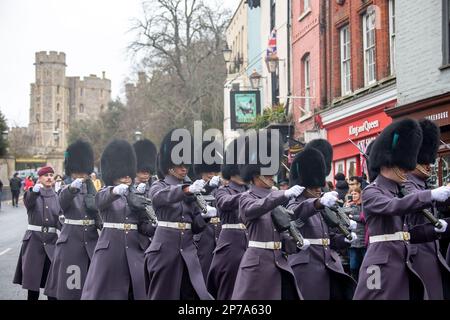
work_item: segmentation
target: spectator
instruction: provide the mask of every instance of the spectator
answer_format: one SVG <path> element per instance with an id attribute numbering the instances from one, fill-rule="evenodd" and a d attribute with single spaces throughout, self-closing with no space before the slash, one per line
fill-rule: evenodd
<path id="1" fill-rule="evenodd" d="M 332 181 L 327 181 L 328 190 L 330 191 L 330 192 L 335 190 L 334 186 Z"/>
<path id="2" fill-rule="evenodd" d="M 349 189 L 349 190 L 350 195 L 352 191 L 356 189 L 362 189 L 362 181 L 363 181 L 362 177 L 357 176 L 353 176 L 349 178 L 349 183 L 348 181 Z"/>
<path id="3" fill-rule="evenodd" d="M 102 188 L 102 184 L 100 179 L 98 179 L 95 172 L 94 172 L 92 173 L 91 174 L 91 179 L 97 192 Z"/>
<path id="4" fill-rule="evenodd" d="M 279 190 L 285 190 L 289 189 L 289 181 L 286 179 L 282 180 L 281 180 L 279 184 Z"/>
<path id="5" fill-rule="evenodd" d="M 358 281 L 359 270 L 361 266 L 366 250 L 366 246 L 365 242 L 366 234 L 365 221 L 364 217 L 362 213 L 361 198 L 361 188 L 356 188 L 351 192 L 352 200 L 348 204 L 351 210 L 349 214 L 349 218 L 357 222 L 357 227 L 355 231 L 358 237 L 356 241 L 352 242 L 351 246 L 349 249 L 350 269 L 350 273 L 353 278 Z"/>
<path id="6" fill-rule="evenodd" d="M 18 207 L 18 201 L 20 193 L 22 180 L 18 177 L 18 173 L 16 172 L 10 180 L 10 187 L 12 195 L 12 203 L 13 207 Z"/>
<path id="7" fill-rule="evenodd" d="M 64 182 L 61 176 L 62 175 L 56 175 L 55 180 L 54 189 L 56 193 L 60 193 L 59 192 L 62 188 L 64 186 Z"/>
<path id="8" fill-rule="evenodd" d="M 366 173 L 364 173 L 362 174 L 362 178 L 361 189 L 364 190 L 369 184 L 368 179 Z"/>
<path id="9" fill-rule="evenodd" d="M 343 173 L 338 173 L 335 175 L 336 185 L 336 190 L 335 190 L 338 194 L 339 201 L 340 200 L 345 201 L 345 197 L 348 192 L 349 188 L 349 186 Z"/>
<path id="10" fill-rule="evenodd" d="M 24 186 L 24 190 L 25 192 L 27 191 L 34 186 L 34 183 L 31 176 L 27 176 L 25 180 Z"/>

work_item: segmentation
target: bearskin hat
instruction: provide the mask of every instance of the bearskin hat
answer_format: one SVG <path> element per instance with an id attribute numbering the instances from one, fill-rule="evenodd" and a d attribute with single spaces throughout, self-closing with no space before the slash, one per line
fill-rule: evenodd
<path id="1" fill-rule="evenodd" d="M 375 141 L 371 150 L 370 155 L 369 162 L 372 169 L 379 171 L 381 167 L 392 167 L 396 166 L 405 170 L 415 170 L 417 163 L 417 158 L 423 137 L 421 127 L 417 121 L 410 119 L 403 119 L 391 124 L 383 130 L 379 137 Z"/>
<path id="2" fill-rule="evenodd" d="M 290 177 L 290 186 L 298 185 L 302 186 L 306 188 L 317 187 L 321 187 L 325 186 L 326 182 L 326 167 L 324 157 L 322 153 L 318 150 L 314 148 L 310 147 L 305 149 L 296 155 L 291 166 Z"/>
<path id="3" fill-rule="evenodd" d="M 244 163 L 238 165 L 241 178 L 247 183 L 252 181 L 255 176 L 261 175 L 261 168 L 270 168 L 271 164 L 263 164 L 259 156 L 260 151 L 264 146 L 261 144 L 266 143 L 265 150 L 272 163 L 275 160 L 274 157 L 278 157 L 277 161 L 280 162 L 280 158 L 282 154 L 282 142 L 279 135 L 275 136 L 272 136 L 271 131 L 261 130 L 256 133 L 251 133 L 245 137 L 245 147 L 240 152 L 239 158 L 243 160 Z M 272 147 L 276 148 L 278 155 L 272 155 Z M 278 165 L 277 172 L 280 170 Z M 278 139 L 275 138 L 278 136 Z"/>
<path id="4" fill-rule="evenodd" d="M 177 141 L 172 141 L 172 135 L 176 129 L 172 129 L 164 138 L 161 144 L 159 154 L 160 173 L 167 175 L 170 169 L 175 166 L 183 164 L 189 167 L 192 163 L 193 151 L 194 150 L 192 138 L 189 133 L 189 141 L 184 141 L 182 137 L 176 140 Z M 172 160 L 172 151 L 179 143 L 183 143 L 184 146 L 190 145 L 190 151 L 183 148 L 179 154 L 179 156 L 185 158 L 186 155 L 188 157 L 187 161 L 181 163 L 175 164 Z M 188 152 L 185 156 L 184 152 Z M 174 139 L 176 138 L 174 135 Z"/>
<path id="5" fill-rule="evenodd" d="M 331 145 L 327 140 L 323 139 L 316 139 L 311 141 L 307 144 L 305 148 L 312 147 L 320 151 L 324 157 L 324 159 L 326 167 L 326 176 L 327 176 L 331 173 L 333 157 L 333 149 Z"/>
<path id="6" fill-rule="evenodd" d="M 102 177 L 105 183 L 105 185 L 110 186 L 114 185 L 114 181 L 120 178 L 128 176 L 134 179 L 136 174 L 136 157 L 134 149 L 127 141 L 115 139 L 107 145 L 101 157 L 101 169 Z"/>
<path id="7" fill-rule="evenodd" d="M 210 164 L 205 163 L 204 154 L 205 149 L 209 146 L 211 142 L 203 142 L 201 152 L 202 152 L 201 163 L 197 163 L 193 166 L 196 176 L 201 176 L 202 173 L 211 172 L 220 172 L 221 170 L 221 164 L 223 161 L 218 162 L 214 162 Z M 208 156 L 215 159 L 217 158 L 216 150 L 213 151 L 215 152 L 207 153 L 207 157 Z M 209 149 L 213 148 L 211 146 Z"/>
<path id="8" fill-rule="evenodd" d="M 239 174 L 240 173 L 238 163 L 238 156 L 239 152 L 238 147 L 238 139 L 240 138 L 236 138 L 229 144 L 225 152 L 224 156 L 224 160 L 221 169 L 222 177 L 227 180 L 230 180 L 231 177 Z M 233 158 L 231 159 L 226 159 L 231 155 L 229 154 L 233 154 Z"/>
<path id="9" fill-rule="evenodd" d="M 89 174 L 93 172 L 94 168 L 94 154 L 91 145 L 87 142 L 81 140 L 77 140 L 68 147 L 65 153 L 64 168 L 65 166 L 65 173 L 69 176 L 74 173 L 84 173 Z"/>
<path id="10" fill-rule="evenodd" d="M 377 178 L 379 174 L 379 170 L 372 167 L 370 161 L 370 156 L 375 140 L 372 140 L 368 145 L 365 152 L 368 159 L 366 159 L 366 163 L 368 170 L 368 177 L 370 182 L 372 182 Z"/>
<path id="11" fill-rule="evenodd" d="M 136 142 L 133 146 L 135 151 L 137 162 L 137 172 L 144 172 L 155 173 L 156 165 L 157 150 L 155 145 L 149 139 L 143 139 L 145 140 L 140 140 Z"/>
<path id="12" fill-rule="evenodd" d="M 440 144 L 440 130 L 438 126 L 433 122 L 427 119 L 419 121 L 422 130 L 423 136 L 423 141 L 418 155 L 417 162 L 419 164 L 433 164 L 436 160 Z"/>

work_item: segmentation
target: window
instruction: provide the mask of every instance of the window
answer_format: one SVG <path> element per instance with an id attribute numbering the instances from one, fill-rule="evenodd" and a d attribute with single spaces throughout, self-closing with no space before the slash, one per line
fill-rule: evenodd
<path id="1" fill-rule="evenodd" d="M 104 95 L 103 90 L 104 89 L 102 89 L 101 88 L 100 95 L 102 99 Z"/>
<path id="2" fill-rule="evenodd" d="M 60 85 L 57 85 L 57 94 L 60 94 Z"/>
<path id="3" fill-rule="evenodd" d="M 100 111 L 103 112 L 104 110 L 104 105 L 101 105 L 100 107 Z"/>
<path id="4" fill-rule="evenodd" d="M 311 103 L 309 98 L 311 93 L 311 89 L 310 68 L 310 56 L 309 54 L 304 57 L 303 62 L 304 83 L 304 97 L 305 95 L 304 104 L 304 113 L 307 114 L 310 112 Z"/>
<path id="5" fill-rule="evenodd" d="M 349 26 L 347 25 L 340 30 L 341 62 L 341 91 L 343 97 L 351 92 L 351 56 L 350 35 Z"/>
<path id="6" fill-rule="evenodd" d="M 83 96 L 83 88 L 80 88 L 80 96 Z"/>
<path id="7" fill-rule="evenodd" d="M 79 106 L 79 113 L 84 113 L 84 106 L 85 105 L 81 104 Z"/>
<path id="8" fill-rule="evenodd" d="M 365 86 L 372 84 L 376 81 L 375 68 L 376 59 L 375 52 L 375 10 L 369 10 L 363 17 L 363 36 L 364 58 L 364 72 Z"/>
<path id="9" fill-rule="evenodd" d="M 57 121 L 56 125 L 55 130 L 58 130 L 60 127 L 60 119 L 57 119 Z"/>
<path id="10" fill-rule="evenodd" d="M 443 0 L 443 65 L 447 65 L 450 64 L 450 0 Z"/>
<path id="11" fill-rule="evenodd" d="M 310 0 L 303 0 L 303 6 L 302 10 L 303 8 L 302 12 L 306 12 L 306 11 L 310 10 Z"/>
<path id="12" fill-rule="evenodd" d="M 395 0 L 389 0 L 389 27 L 390 49 L 390 58 L 391 74 L 395 74 L 396 73 L 395 66 L 396 44 L 396 36 L 395 15 Z"/>
<path id="13" fill-rule="evenodd" d="M 60 110 L 60 103 L 57 103 L 56 110 L 58 113 Z"/>

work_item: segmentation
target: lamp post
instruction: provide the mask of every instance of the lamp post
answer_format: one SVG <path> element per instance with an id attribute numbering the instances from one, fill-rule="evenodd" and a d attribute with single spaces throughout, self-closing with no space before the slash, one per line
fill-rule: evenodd
<path id="1" fill-rule="evenodd" d="M 250 81 L 251 85 L 251 86 L 254 90 L 258 90 L 260 86 L 262 76 L 254 69 L 253 73 L 249 76 Z"/>
<path id="2" fill-rule="evenodd" d="M 222 51 L 225 62 L 230 62 L 231 58 L 232 50 L 229 48 L 227 43 L 226 42 L 225 46 Z"/>
<path id="3" fill-rule="evenodd" d="M 266 58 L 266 64 L 269 72 L 272 73 L 276 73 L 278 69 L 279 61 L 280 60 L 276 54 L 274 53 L 272 54 Z"/>
<path id="4" fill-rule="evenodd" d="M 2 132 L 2 137 L 4 141 L 7 141 L 9 133 L 9 132 L 10 131 L 6 130 Z"/>
<path id="5" fill-rule="evenodd" d="M 135 140 L 137 141 L 141 140 L 142 134 L 142 132 L 140 131 L 135 131 L 134 136 L 135 134 Z"/>

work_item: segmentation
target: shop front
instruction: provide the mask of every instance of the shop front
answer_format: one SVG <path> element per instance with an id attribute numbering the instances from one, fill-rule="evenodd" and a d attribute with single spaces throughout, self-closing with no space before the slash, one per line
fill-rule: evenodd
<path id="1" fill-rule="evenodd" d="M 431 181 L 434 186 L 441 186 L 450 183 L 450 93 L 445 94 L 398 107 L 388 109 L 385 112 L 395 120 L 407 117 L 420 120 L 425 118 L 435 122 L 440 127 L 441 135 L 441 144 L 439 150 L 439 155 L 434 167 L 434 173 Z"/>
<path id="2" fill-rule="evenodd" d="M 327 131 L 327 139 L 333 147 L 333 168 L 332 173 L 333 177 L 338 172 L 344 173 L 347 178 L 354 176 L 360 176 L 364 173 L 368 173 L 365 159 L 360 152 L 365 152 L 368 144 L 376 138 L 384 128 L 388 126 L 393 120 L 385 113 L 385 109 L 395 105 L 396 100 L 392 100 L 379 106 L 363 111 L 333 122 L 328 123 L 324 126 Z"/>

